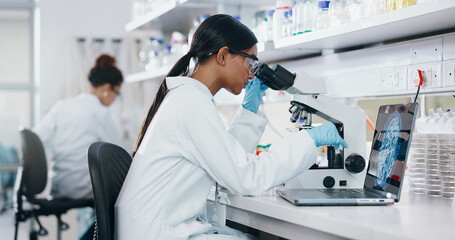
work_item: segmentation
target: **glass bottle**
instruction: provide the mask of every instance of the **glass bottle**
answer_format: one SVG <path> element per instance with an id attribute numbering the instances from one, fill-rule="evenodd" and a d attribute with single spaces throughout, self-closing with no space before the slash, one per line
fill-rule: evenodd
<path id="1" fill-rule="evenodd" d="M 305 0 L 304 5 L 304 23 L 305 31 L 303 32 L 308 32 L 315 31 L 317 27 L 317 17 L 318 9 L 317 5 L 316 0 Z"/>
<path id="2" fill-rule="evenodd" d="M 347 4 L 347 0 L 334 0 L 330 1 L 329 9 L 330 23 L 331 26 L 335 26 L 347 23 L 350 21 L 350 16 L 349 9 Z"/>
<path id="3" fill-rule="evenodd" d="M 283 32 L 283 25 L 284 15 L 287 11 L 292 9 L 292 1 L 288 0 L 277 0 L 276 3 L 275 11 L 273 15 L 273 40 L 277 40 L 281 38 L 282 38 Z"/>
<path id="4" fill-rule="evenodd" d="M 292 35 L 296 35 L 305 32 L 304 19 L 304 15 L 305 7 L 304 0 L 297 0 L 292 10 Z"/>
<path id="5" fill-rule="evenodd" d="M 319 2 L 318 0 L 318 4 L 317 23 L 317 28 L 318 30 L 322 29 L 327 28 L 330 26 L 330 21 L 329 23 L 330 18 L 329 13 L 329 9 L 330 1 L 320 0 Z"/>

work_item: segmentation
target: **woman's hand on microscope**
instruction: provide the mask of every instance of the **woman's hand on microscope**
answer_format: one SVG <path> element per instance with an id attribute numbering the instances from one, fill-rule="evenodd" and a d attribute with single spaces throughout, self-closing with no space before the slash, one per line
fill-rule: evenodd
<path id="1" fill-rule="evenodd" d="M 345 140 L 341 138 L 335 126 L 332 122 L 327 122 L 317 127 L 307 130 L 308 133 L 312 138 L 316 146 L 316 147 L 323 146 L 332 145 L 337 149 L 338 149 L 340 145 L 347 149 L 348 145 L 345 141 Z"/>
<path id="2" fill-rule="evenodd" d="M 268 89 L 268 88 L 259 78 L 255 77 L 254 79 L 250 80 L 246 87 L 245 88 L 245 94 L 244 99 L 242 103 L 243 108 L 244 108 L 256 114 L 262 101 L 262 98 L 266 89 Z"/>

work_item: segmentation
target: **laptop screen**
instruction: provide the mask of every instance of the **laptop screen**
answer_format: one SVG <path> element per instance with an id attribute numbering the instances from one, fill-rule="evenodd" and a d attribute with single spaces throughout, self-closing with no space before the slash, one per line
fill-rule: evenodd
<path id="1" fill-rule="evenodd" d="M 401 184 L 403 180 L 410 141 L 417 109 L 417 103 L 406 103 L 408 104 L 384 105 L 380 107 L 376 124 L 369 161 L 369 168 L 366 176 L 365 185 L 367 187 L 386 192 L 399 196 Z"/>

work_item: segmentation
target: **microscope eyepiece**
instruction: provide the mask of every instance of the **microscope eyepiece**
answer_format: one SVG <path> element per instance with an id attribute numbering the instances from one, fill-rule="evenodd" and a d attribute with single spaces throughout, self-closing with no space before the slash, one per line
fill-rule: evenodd
<path id="1" fill-rule="evenodd" d="M 262 80 L 264 84 L 274 90 L 286 90 L 293 85 L 295 80 L 296 74 L 290 72 L 278 64 L 274 65 L 270 67 L 265 63 L 260 62 L 253 70 L 255 76 Z"/>

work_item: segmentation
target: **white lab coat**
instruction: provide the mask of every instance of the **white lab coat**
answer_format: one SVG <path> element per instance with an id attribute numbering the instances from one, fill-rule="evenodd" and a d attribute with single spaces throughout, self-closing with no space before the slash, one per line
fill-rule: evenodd
<path id="1" fill-rule="evenodd" d="M 209 89 L 199 81 L 186 77 L 168 77 L 166 80 L 169 91 L 152 121 L 134 158 L 116 204 L 116 233 L 119 240 L 136 239 L 186 239 L 190 238 L 205 239 L 225 239 L 227 235 L 207 235 L 213 226 L 207 222 L 204 212 L 208 195 L 215 181 L 231 191 L 246 195 L 256 195 L 284 182 L 309 168 L 316 161 L 316 148 L 313 141 L 306 131 L 302 131 L 273 144 L 268 153 L 261 153 L 258 157 L 253 153 L 267 122 L 265 118 L 242 108 L 238 113 L 229 130 L 226 131 L 218 113 Z"/>
<path id="2" fill-rule="evenodd" d="M 109 108 L 101 104 L 98 98 L 92 94 L 84 93 L 74 98 L 66 99 L 58 101 L 45 116 L 39 124 L 34 130 L 51 153 L 52 157 L 51 163 L 52 169 L 51 176 L 52 180 L 51 193 L 54 197 L 67 197 L 76 199 L 81 198 L 93 198 L 92 189 L 88 167 L 87 152 L 89 147 L 93 142 L 102 141 L 120 144 L 121 140 L 110 113 Z"/>

